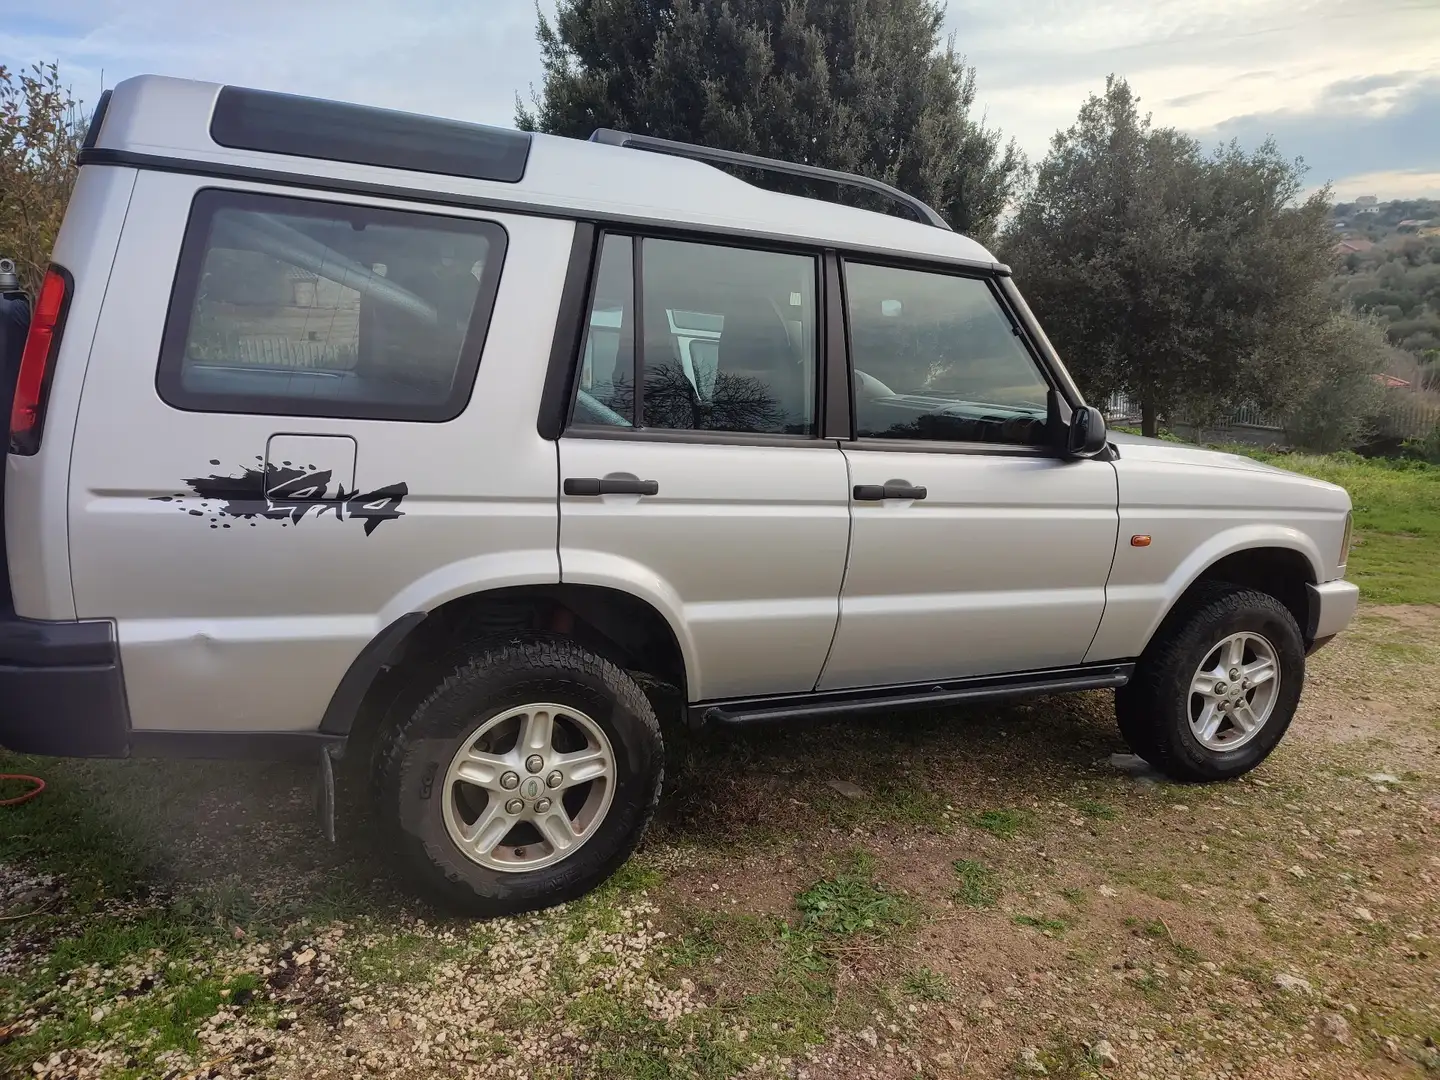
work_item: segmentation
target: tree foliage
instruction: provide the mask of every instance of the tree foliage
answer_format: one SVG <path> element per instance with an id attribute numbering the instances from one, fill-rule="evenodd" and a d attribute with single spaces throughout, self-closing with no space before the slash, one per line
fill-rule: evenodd
<path id="1" fill-rule="evenodd" d="M 17 74 L 0 64 L 0 255 L 15 259 L 23 287 L 33 293 L 42 278 L 67 205 L 76 172 L 76 158 L 83 135 L 80 106 L 61 82 L 56 64 L 37 64 Z"/>
<path id="2" fill-rule="evenodd" d="M 1073 126 L 1056 134 L 1033 184 L 1022 199 L 1002 247 L 1033 307 L 1081 384 L 1097 399 L 1121 390 L 1140 402 L 1145 433 L 1154 434 L 1160 417 L 1184 410 L 1195 421 L 1211 420 L 1243 402 L 1273 409 L 1294 400 L 1307 384 L 1310 355 L 1329 316 L 1325 282 L 1333 267 L 1327 189 L 1301 200 L 1302 170 L 1268 142 L 1250 154 L 1231 144 L 1206 155 L 1195 141 L 1171 128 L 1154 128 L 1125 81 L 1112 76 L 1103 95 L 1090 95 Z"/>
<path id="3" fill-rule="evenodd" d="M 582 138 L 604 126 L 859 173 L 891 183 L 931 204 L 958 230 L 983 237 L 992 231 L 1022 172 L 1024 162 L 1014 144 L 1002 145 L 1001 134 L 974 117 L 975 73 L 941 36 L 943 6 L 935 0 L 560 0 L 554 22 L 540 16 L 538 31 L 544 69 L 543 85 L 530 107 L 517 102 L 517 123 L 523 128 Z"/>

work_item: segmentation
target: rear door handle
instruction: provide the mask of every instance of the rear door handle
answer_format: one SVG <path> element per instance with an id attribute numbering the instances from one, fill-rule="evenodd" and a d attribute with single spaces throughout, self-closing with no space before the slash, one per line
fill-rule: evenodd
<path id="1" fill-rule="evenodd" d="M 853 490 L 853 496 L 856 501 L 881 501 L 890 499 L 924 500 L 928 493 L 926 487 L 913 485 L 905 481 L 891 481 L 881 485 L 856 485 Z"/>
<path id="2" fill-rule="evenodd" d="M 654 480 L 643 480 L 631 478 L 565 478 L 563 485 L 563 493 L 568 496 L 587 496 L 596 497 L 609 494 L 626 494 L 646 496 L 658 495 L 658 482 Z"/>

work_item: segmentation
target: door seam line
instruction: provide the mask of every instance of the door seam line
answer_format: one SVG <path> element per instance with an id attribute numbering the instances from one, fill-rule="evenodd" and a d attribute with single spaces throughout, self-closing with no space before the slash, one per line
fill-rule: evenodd
<path id="1" fill-rule="evenodd" d="M 838 636 L 843 618 L 843 600 L 850 562 L 854 531 L 854 507 L 851 491 L 852 484 L 851 463 L 841 443 L 837 441 L 836 448 L 845 464 L 846 474 L 845 499 L 847 511 L 847 543 L 840 587 L 837 597 L 837 617 L 831 640 L 821 667 L 812 686 L 811 692 L 817 692 L 827 668 Z"/>

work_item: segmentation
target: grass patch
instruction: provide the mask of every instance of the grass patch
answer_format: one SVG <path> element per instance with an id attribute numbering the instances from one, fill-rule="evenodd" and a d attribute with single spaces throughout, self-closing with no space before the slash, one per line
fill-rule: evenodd
<path id="1" fill-rule="evenodd" d="M 1076 809 L 1085 816 L 1097 820 L 1113 820 L 1117 816 L 1114 808 L 1107 804 L 1089 799 L 1081 799 L 1074 804 Z"/>
<path id="2" fill-rule="evenodd" d="M 1028 927 L 1058 935 L 1063 934 L 1069 926 L 1064 920 L 1025 914 L 1016 914 L 1012 920 L 1016 925 Z"/>
<path id="3" fill-rule="evenodd" d="M 941 1002 L 951 1000 L 953 991 L 944 975 L 922 965 L 907 973 L 902 981 L 902 989 L 908 994 L 924 1001 Z"/>
<path id="4" fill-rule="evenodd" d="M 833 935 L 850 935 L 863 932 L 879 933 L 905 924 L 910 918 L 910 906 L 906 899 L 865 878 L 851 875 L 839 875 L 819 880 L 799 895 L 795 903 L 801 914 L 801 928 Z"/>
<path id="5" fill-rule="evenodd" d="M 973 908 L 993 907 L 998 901 L 1001 892 L 995 872 L 977 861 L 963 859 L 954 861 L 953 868 L 958 880 L 958 885 L 953 895 L 958 902 Z"/>
<path id="6" fill-rule="evenodd" d="M 991 809 L 974 813 L 970 819 L 971 824 L 1001 839 L 1012 839 L 1020 830 L 1029 826 L 1033 818 L 1027 811 L 1012 809 Z"/>

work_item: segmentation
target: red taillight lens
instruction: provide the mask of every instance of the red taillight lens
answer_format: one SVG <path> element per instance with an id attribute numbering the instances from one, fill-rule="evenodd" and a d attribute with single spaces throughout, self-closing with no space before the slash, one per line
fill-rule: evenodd
<path id="1" fill-rule="evenodd" d="M 39 449 L 48 394 L 71 292 L 71 277 L 64 269 L 52 266 L 45 276 L 32 314 L 15 390 L 10 420 L 10 453 L 33 456 Z"/>

